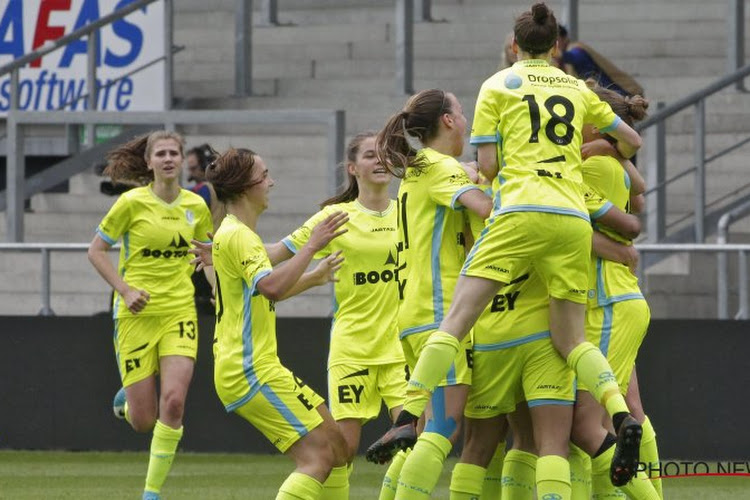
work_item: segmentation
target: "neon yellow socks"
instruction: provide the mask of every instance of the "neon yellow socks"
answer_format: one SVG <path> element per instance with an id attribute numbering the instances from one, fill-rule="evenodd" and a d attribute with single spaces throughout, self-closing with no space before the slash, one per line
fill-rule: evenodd
<path id="1" fill-rule="evenodd" d="M 659 456 L 656 438 L 656 433 L 648 417 L 647 416 L 642 425 L 643 431 L 640 450 L 641 461 L 646 464 L 647 469 L 646 474 L 651 478 L 651 482 L 661 499 L 663 499 L 663 492 L 661 479 L 652 479 L 659 474 Z"/>
<path id="2" fill-rule="evenodd" d="M 408 449 L 405 451 L 399 451 L 394 457 L 383 479 L 380 494 L 377 500 L 393 500 L 396 494 L 399 477 L 405 461 L 412 449 Z"/>
<path id="3" fill-rule="evenodd" d="M 440 477 L 445 459 L 452 448 L 451 442 L 440 434 L 429 432 L 423 432 L 419 437 L 416 444 L 404 463 L 398 482 L 398 487 L 395 500 L 421 500 L 428 499 Z"/>
<path id="4" fill-rule="evenodd" d="M 416 416 L 421 416 L 430 399 L 435 388 L 446 375 L 459 350 L 460 344 L 457 338 L 442 331 L 436 331 L 429 338 L 425 344 L 414 370 L 411 376 L 407 390 L 407 397 L 403 409 Z"/>
<path id="5" fill-rule="evenodd" d="M 501 441 L 494 454 L 486 470 L 481 497 L 484 500 L 497 500 L 501 498 L 503 471 L 505 455 L 505 442 Z"/>
<path id="6" fill-rule="evenodd" d="M 582 499 L 591 499 L 591 459 L 586 453 L 575 445 L 571 444 L 568 460 L 570 465 L 571 491 L 573 500 Z"/>
<path id="7" fill-rule="evenodd" d="M 553 498 L 557 500 L 571 500 L 570 468 L 568 460 L 562 456 L 552 455 L 541 456 L 537 459 L 536 474 L 536 481 L 537 495 L 539 499 L 549 498 Z"/>
<path id="8" fill-rule="evenodd" d="M 502 500 L 532 500 L 534 497 L 536 478 L 536 472 L 537 456 L 520 450 L 512 449 L 506 454 L 503 466 L 502 479 Z"/>
<path id="9" fill-rule="evenodd" d="M 145 491 L 150 492 L 159 493 L 171 468 L 175 453 L 179 442 L 183 434 L 183 427 L 176 429 L 169 427 L 157 419 L 153 432 L 150 450 L 150 456 L 146 480 Z"/>
<path id="10" fill-rule="evenodd" d="M 317 500 L 321 497 L 323 490 L 323 485 L 318 481 L 312 477 L 298 472 L 293 472 L 287 478 L 281 486 L 275 500 Z"/>
<path id="11" fill-rule="evenodd" d="M 327 479 L 323 484 L 323 498 L 330 500 L 348 500 L 349 496 L 349 473 L 347 464 L 339 467 L 333 467 Z"/>
<path id="12" fill-rule="evenodd" d="M 477 465 L 464 463 L 457 463 L 452 472 L 450 486 L 450 500 L 478 500 L 482 492 L 486 469 Z"/>
<path id="13" fill-rule="evenodd" d="M 571 351 L 566 361 L 569 366 L 576 374 L 579 380 L 606 409 L 610 416 L 623 412 L 629 413 L 628 407 L 620 391 L 619 386 L 608 362 L 600 350 L 589 342 L 583 342 Z"/>

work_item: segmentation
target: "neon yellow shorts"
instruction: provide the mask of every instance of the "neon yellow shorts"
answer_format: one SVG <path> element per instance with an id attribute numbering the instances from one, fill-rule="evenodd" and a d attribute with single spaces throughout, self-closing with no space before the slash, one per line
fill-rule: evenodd
<path id="1" fill-rule="evenodd" d="M 582 303 L 587 302 L 588 278 L 592 232 L 590 224 L 585 220 L 575 216 L 538 212 L 510 212 L 490 219 L 468 255 L 461 274 L 489 279 L 507 284 L 524 273 L 531 265 L 541 277 L 552 297 Z"/>
<path id="2" fill-rule="evenodd" d="M 297 441 L 322 423 L 323 419 L 317 409 L 325 400 L 280 363 L 269 374 L 253 395 L 248 393 L 249 399 L 242 398 L 232 410 L 254 426 L 278 449 L 283 453 Z M 228 402 L 222 400 L 226 406 Z"/>
<path id="3" fill-rule="evenodd" d="M 623 395 L 627 393 L 631 374 L 634 366 L 638 351 L 646 334 L 650 320 L 650 309 L 645 299 L 635 299 L 615 303 L 605 306 L 587 309 L 586 314 L 586 339 L 590 342 L 599 347 L 607 359 L 616 377 Z M 579 384 L 579 390 L 587 390 L 583 385 Z"/>
<path id="4" fill-rule="evenodd" d="M 347 364 L 331 366 L 328 372 L 328 384 L 329 404 L 332 415 L 335 420 L 349 419 L 358 419 L 362 424 L 377 417 L 380 413 L 382 402 L 390 410 L 403 404 L 407 386 L 407 377 L 408 372 L 404 362 L 384 365 L 357 365 Z"/>
<path id="5" fill-rule="evenodd" d="M 436 387 L 450 386 L 464 384 L 470 385 L 472 380 L 472 371 L 471 367 L 473 336 L 471 331 L 461 342 L 460 348 L 452 364 L 446 377 Z M 429 330 L 423 332 L 415 333 L 402 338 L 401 342 L 407 364 L 412 372 L 427 340 L 436 330 Z"/>
<path id="6" fill-rule="evenodd" d="M 177 355 L 196 359 L 198 342 L 198 326 L 196 312 L 193 308 L 189 311 L 162 315 L 128 317 L 115 319 L 114 347 L 123 386 L 124 388 L 159 372 L 159 357 Z"/>
<path id="7" fill-rule="evenodd" d="M 485 419 L 513 412 L 519 402 L 527 400 L 529 407 L 553 404 L 558 405 L 573 405 L 575 400 L 574 375 L 552 344 L 549 332 L 541 332 L 509 341 L 492 343 L 475 343 L 473 361 L 473 380 L 464 412 L 465 416 L 478 419 Z"/>

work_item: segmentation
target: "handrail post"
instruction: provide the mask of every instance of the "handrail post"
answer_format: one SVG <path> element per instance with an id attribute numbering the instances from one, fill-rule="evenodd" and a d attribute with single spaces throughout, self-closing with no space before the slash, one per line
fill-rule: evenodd
<path id="1" fill-rule="evenodd" d="M 235 96 L 246 97 L 252 95 L 252 13 L 253 4 L 252 0 L 236 0 L 235 27 Z"/>
<path id="2" fill-rule="evenodd" d="M 55 316 L 54 312 L 51 307 L 51 274 L 50 257 L 51 251 L 47 248 L 41 248 L 42 266 L 42 288 L 41 293 L 42 297 L 42 308 L 38 314 L 42 316 Z"/>
<path id="3" fill-rule="evenodd" d="M 278 20 L 278 4 L 277 0 L 262 0 L 262 24 L 270 26 L 277 26 L 280 24 Z"/>
<path id="4" fill-rule="evenodd" d="M 414 90 L 413 77 L 413 50 L 414 0 L 397 0 L 396 5 L 396 20 L 395 25 L 396 31 L 395 35 L 396 39 L 396 68 L 397 90 L 402 93 L 409 95 L 413 94 Z"/>
<path id="5" fill-rule="evenodd" d="M 25 168 L 24 145 L 22 127 L 16 120 L 16 114 L 19 109 L 19 69 L 11 70 L 10 87 L 10 97 L 9 110 L 7 118 L 7 144 L 6 187 L 7 197 L 6 220 L 6 240 L 10 242 L 22 242 L 24 238 L 24 222 L 25 184 Z"/>
<path id="6" fill-rule="evenodd" d="M 730 0 L 727 19 L 728 25 L 727 74 L 733 73 L 743 66 L 745 57 L 744 52 L 744 44 L 745 40 L 744 27 L 745 18 L 744 11 L 745 9 L 744 4 L 745 0 Z M 735 82 L 735 88 L 739 91 L 745 91 L 744 80 L 739 80 Z"/>
<path id="7" fill-rule="evenodd" d="M 750 304 L 748 304 L 748 282 L 747 255 L 746 251 L 741 250 L 738 255 L 739 271 L 739 310 L 735 319 L 747 320 L 750 316 Z"/>
<path id="8" fill-rule="evenodd" d="M 97 66 L 98 60 L 97 47 L 99 43 L 99 30 L 94 30 L 87 36 L 87 87 L 88 95 L 86 103 L 88 110 L 93 111 L 97 109 L 98 94 L 97 73 Z M 85 127 L 85 143 L 88 148 L 95 146 L 95 124 L 87 124 Z"/>
<path id="9" fill-rule="evenodd" d="M 331 197 L 337 194 L 339 187 L 343 185 L 345 177 L 343 171 L 340 167 L 343 163 L 344 159 L 345 137 L 345 112 L 342 110 L 336 110 L 332 114 L 328 129 L 328 137 L 329 193 Z"/>
<path id="10" fill-rule="evenodd" d="M 694 182 L 695 190 L 695 197 L 694 201 L 695 213 L 695 239 L 696 243 L 703 243 L 705 238 L 704 224 L 705 220 L 706 193 L 705 190 L 705 99 L 701 99 L 695 105 L 694 156 L 696 169 Z"/>
<path id="11" fill-rule="evenodd" d="M 433 21 L 431 9 L 432 0 L 417 0 L 415 6 L 414 19 L 423 22 L 431 22 Z"/>
<path id="12" fill-rule="evenodd" d="M 174 27 L 174 15 L 173 0 L 164 0 L 164 30 L 165 34 L 164 61 L 165 68 L 164 89 L 164 105 L 166 110 L 171 110 L 173 102 L 173 86 L 174 60 L 173 49 Z"/>
<path id="13" fill-rule="evenodd" d="M 727 319 L 729 315 L 728 298 L 729 294 L 728 285 L 728 256 L 726 252 L 717 252 L 717 315 L 718 319 Z M 717 244 L 724 245 L 728 243 L 728 228 L 731 223 L 732 212 L 723 214 L 718 223 L 717 230 Z"/>
<path id="14" fill-rule="evenodd" d="M 566 22 L 566 27 L 568 31 L 568 38 L 571 40 L 578 40 L 579 10 L 578 0 L 566 0 L 564 9 Z"/>
<path id="15" fill-rule="evenodd" d="M 646 161 L 648 184 L 657 188 L 649 197 L 647 205 L 647 214 L 648 236 L 649 241 L 656 243 L 660 241 L 665 237 L 666 229 L 666 187 L 664 183 L 666 179 L 666 127 L 663 120 L 656 123 L 647 133 Z M 657 112 L 665 107 L 665 102 L 657 102 Z"/>

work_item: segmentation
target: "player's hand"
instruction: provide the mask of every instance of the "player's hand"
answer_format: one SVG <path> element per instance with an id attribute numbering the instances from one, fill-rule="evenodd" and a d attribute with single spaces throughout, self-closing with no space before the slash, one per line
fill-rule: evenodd
<path id="1" fill-rule="evenodd" d="M 609 156 L 619 158 L 620 156 L 615 147 L 608 141 L 602 138 L 603 139 L 598 139 L 582 144 L 581 149 L 581 155 L 583 159 L 595 156 Z"/>
<path id="2" fill-rule="evenodd" d="M 322 259 L 319 263 L 311 272 L 311 273 L 315 286 L 319 286 L 324 285 L 330 282 L 338 282 L 339 280 L 335 273 L 341 268 L 344 258 L 341 250 L 340 250 Z"/>
<path id="3" fill-rule="evenodd" d="M 481 179 L 478 171 L 478 167 L 475 161 L 469 162 L 460 162 L 461 166 L 466 173 L 470 180 L 475 184 L 479 184 Z"/>
<path id="4" fill-rule="evenodd" d="M 127 307 L 131 313 L 136 314 L 144 309 L 150 299 L 150 295 L 147 291 L 131 288 L 129 288 L 127 292 L 123 295 L 123 299 Z"/>
<path id="5" fill-rule="evenodd" d="M 194 239 L 190 242 L 195 246 L 187 251 L 196 257 L 189 262 L 195 266 L 195 272 L 201 271 L 205 266 L 212 266 L 212 246 L 213 234 L 209 232 L 207 235 L 211 241 L 207 243 L 205 243 Z"/>
<path id="6" fill-rule="evenodd" d="M 627 260 L 626 264 L 630 270 L 633 275 L 636 275 L 637 269 L 639 262 L 639 253 L 635 247 L 631 245 L 627 247 Z"/>
<path id="7" fill-rule="evenodd" d="M 341 229 L 343 225 L 347 223 L 349 219 L 348 214 L 342 211 L 337 211 L 316 225 L 313 229 L 307 244 L 313 251 L 317 252 L 326 247 L 331 240 L 347 232 L 349 229 Z"/>

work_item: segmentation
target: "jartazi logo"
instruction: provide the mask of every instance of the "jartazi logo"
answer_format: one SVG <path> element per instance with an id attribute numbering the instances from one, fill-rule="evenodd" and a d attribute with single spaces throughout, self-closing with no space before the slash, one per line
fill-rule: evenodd
<path id="1" fill-rule="evenodd" d="M 642 472 L 654 479 L 664 479 L 694 477 L 716 477 L 727 476 L 750 477 L 750 461 L 720 461 L 715 463 L 711 463 L 700 461 L 665 461 L 667 462 L 651 463 L 638 462 L 637 472 Z"/>

